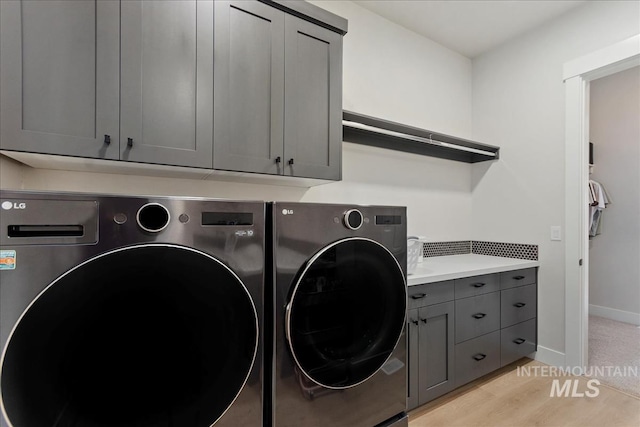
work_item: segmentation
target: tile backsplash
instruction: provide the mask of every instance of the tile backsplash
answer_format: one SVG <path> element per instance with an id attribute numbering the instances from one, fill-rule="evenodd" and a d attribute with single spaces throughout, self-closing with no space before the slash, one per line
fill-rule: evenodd
<path id="1" fill-rule="evenodd" d="M 452 255 L 467 254 L 471 253 L 471 241 L 450 241 L 448 242 L 427 242 L 423 243 L 423 257 L 430 257 Z"/>
<path id="2" fill-rule="evenodd" d="M 538 245 L 528 244 L 478 241 L 449 241 L 447 242 L 427 242 L 423 243 L 423 257 L 430 257 L 466 254 L 472 253 L 477 254 L 531 260 L 538 260 Z"/>

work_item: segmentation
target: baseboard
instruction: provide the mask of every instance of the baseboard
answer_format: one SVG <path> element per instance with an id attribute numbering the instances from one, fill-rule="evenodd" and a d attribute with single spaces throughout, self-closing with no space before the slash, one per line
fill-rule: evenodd
<path id="1" fill-rule="evenodd" d="M 538 345 L 537 351 L 528 356 L 538 361 L 551 366 L 565 367 L 565 353 L 563 353 Z"/>
<path id="2" fill-rule="evenodd" d="M 640 325 L 640 314 L 606 307 L 590 304 L 589 307 L 589 314 L 613 320 L 636 325 Z"/>

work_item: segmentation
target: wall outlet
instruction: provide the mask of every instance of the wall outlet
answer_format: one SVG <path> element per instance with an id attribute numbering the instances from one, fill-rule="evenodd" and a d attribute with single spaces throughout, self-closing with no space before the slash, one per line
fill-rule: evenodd
<path id="1" fill-rule="evenodd" d="M 550 240 L 553 241 L 562 241 L 561 226 L 551 226 L 550 231 Z"/>

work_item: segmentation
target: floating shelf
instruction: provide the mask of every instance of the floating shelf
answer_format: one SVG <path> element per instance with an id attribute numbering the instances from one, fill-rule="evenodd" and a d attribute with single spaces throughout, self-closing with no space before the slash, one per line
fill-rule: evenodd
<path id="1" fill-rule="evenodd" d="M 499 159 L 499 147 L 498 147 L 405 125 L 343 110 L 343 140 L 349 142 L 440 158 L 469 163 L 474 163 Z"/>

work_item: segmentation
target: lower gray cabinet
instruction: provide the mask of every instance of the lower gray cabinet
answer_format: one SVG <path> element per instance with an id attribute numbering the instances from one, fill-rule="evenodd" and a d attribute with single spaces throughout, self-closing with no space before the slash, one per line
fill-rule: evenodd
<path id="1" fill-rule="evenodd" d="M 500 347 L 501 354 L 500 355 L 501 366 L 507 365 L 535 351 L 536 351 L 536 318 L 529 320 L 504 329 L 500 330 L 500 338 L 501 342 Z"/>
<path id="2" fill-rule="evenodd" d="M 453 338 L 454 302 L 448 302 L 440 304 L 419 308 L 419 335 L 419 350 L 420 354 L 419 365 L 419 402 L 424 403 L 454 389 Z"/>
<path id="3" fill-rule="evenodd" d="M 470 340 L 457 345 L 455 349 L 455 366 L 456 386 L 461 386 L 500 367 L 500 331 L 495 331 Z"/>
<path id="4" fill-rule="evenodd" d="M 529 354 L 537 350 L 537 268 L 526 269 L 411 286 L 408 292 L 408 317 L 409 373 L 408 410 L 412 409 Z"/>
<path id="5" fill-rule="evenodd" d="M 454 380 L 454 325 L 453 321 L 454 303 L 452 301 L 409 310 L 408 320 L 409 334 L 409 373 L 408 408 L 411 409 L 423 404 L 450 391 L 455 387 Z"/>
<path id="6" fill-rule="evenodd" d="M 468 298 L 456 299 L 455 304 L 456 313 L 455 320 L 455 342 L 459 343 L 470 339 L 500 329 L 500 292 L 495 292 L 487 294 Z"/>

